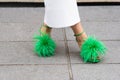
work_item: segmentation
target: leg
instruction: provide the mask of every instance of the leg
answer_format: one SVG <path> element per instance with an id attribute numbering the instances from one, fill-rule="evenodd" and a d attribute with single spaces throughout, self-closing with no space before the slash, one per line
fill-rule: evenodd
<path id="1" fill-rule="evenodd" d="M 84 32 L 84 30 L 81 23 L 80 22 L 72 26 L 71 27 L 74 33 L 74 34 L 78 34 L 82 32 L 83 30 Z M 80 48 L 81 46 L 81 45 L 83 42 L 83 38 L 87 38 L 87 34 L 85 32 L 80 36 L 76 36 L 76 39 L 79 40 L 78 45 Z"/>

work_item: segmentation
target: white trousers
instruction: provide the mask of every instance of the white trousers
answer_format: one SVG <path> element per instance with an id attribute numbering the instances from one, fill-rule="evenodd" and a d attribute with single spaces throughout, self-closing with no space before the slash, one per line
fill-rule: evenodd
<path id="1" fill-rule="evenodd" d="M 44 22 L 50 27 L 55 28 L 59 28 L 68 27 L 73 25 L 79 22 L 80 22 L 80 18 L 78 10 L 77 1 L 75 0 L 44 0 L 45 7 L 45 11 Z"/>

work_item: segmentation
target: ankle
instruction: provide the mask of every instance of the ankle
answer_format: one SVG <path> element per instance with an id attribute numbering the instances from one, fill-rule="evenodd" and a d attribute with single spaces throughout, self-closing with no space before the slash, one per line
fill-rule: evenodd
<path id="1" fill-rule="evenodd" d="M 82 41 L 87 38 L 87 34 L 85 32 L 79 36 L 76 36 L 76 39 Z"/>
<path id="2" fill-rule="evenodd" d="M 51 28 L 45 24 L 44 23 L 41 27 L 41 31 L 47 33 L 47 34 L 51 34 L 52 28 Z"/>
<path id="3" fill-rule="evenodd" d="M 86 38 L 87 38 L 87 35 L 84 31 L 78 34 L 74 34 L 75 38 L 76 36 L 76 41 L 78 44 L 79 48 L 81 48 L 81 46 Z"/>

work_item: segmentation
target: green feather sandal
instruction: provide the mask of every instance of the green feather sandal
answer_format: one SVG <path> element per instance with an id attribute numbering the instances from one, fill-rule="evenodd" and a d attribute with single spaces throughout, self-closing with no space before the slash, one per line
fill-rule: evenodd
<path id="1" fill-rule="evenodd" d="M 47 26 L 46 26 L 42 24 L 39 32 L 40 32 L 40 35 L 35 35 L 34 38 L 36 40 L 34 48 L 34 52 L 40 57 L 49 57 L 55 55 L 56 42 L 55 44 L 55 42 L 48 33 L 44 32 L 41 31 L 41 28 L 44 27 L 46 29 L 51 27 Z"/>
<path id="2" fill-rule="evenodd" d="M 106 48 L 107 50 L 106 46 L 102 43 L 103 42 L 95 38 L 95 36 L 88 36 L 88 38 L 84 38 L 83 41 L 84 41 L 81 46 L 80 48 L 81 52 L 80 51 L 80 56 L 86 64 L 86 62 L 96 63 L 101 61 L 103 56 L 106 52 Z M 76 42 L 82 42 L 79 40 L 77 40 L 77 36 L 81 36 L 84 32 L 84 31 L 78 34 L 74 34 L 75 37 L 76 35 Z"/>

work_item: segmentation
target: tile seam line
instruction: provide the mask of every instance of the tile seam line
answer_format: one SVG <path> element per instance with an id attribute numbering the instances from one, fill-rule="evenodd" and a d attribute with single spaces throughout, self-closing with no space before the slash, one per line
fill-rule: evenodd
<path id="1" fill-rule="evenodd" d="M 0 66 L 46 66 L 44 65 L 48 66 L 57 65 L 55 66 L 64 65 L 68 65 L 66 64 L 0 64 Z"/>
<path id="2" fill-rule="evenodd" d="M 68 64 L 68 68 L 69 76 L 70 80 L 73 80 L 73 74 L 71 66 L 70 57 L 68 45 L 67 40 L 65 28 L 63 28 L 64 38 L 66 51 L 67 59 Z"/>
<path id="3" fill-rule="evenodd" d="M 67 64 L 0 64 L 0 66 L 39 66 L 43 65 L 41 66 L 46 65 L 51 65 L 49 66 L 56 65 L 56 66 L 63 65 L 69 65 Z M 113 64 L 120 65 L 120 63 L 100 63 L 102 64 L 93 63 L 93 64 L 94 65 L 98 64 L 96 65 L 105 65 L 109 64 L 110 65 L 112 64 L 115 65 Z M 70 64 L 77 65 L 82 64 L 83 65 L 87 65 L 85 64 L 89 65 L 87 64 L 92 64 L 92 63 L 72 63 Z"/>
<path id="4" fill-rule="evenodd" d="M 36 42 L 34 41 L 0 41 L 1 42 Z M 63 40 L 54 40 L 57 41 L 65 41 Z"/>
<path id="5" fill-rule="evenodd" d="M 36 42 L 34 41 L 0 41 L 1 42 Z M 100 40 L 103 41 L 120 41 L 120 40 Z M 57 41 L 66 41 L 64 40 L 54 40 Z M 74 40 L 65 40 L 68 41 L 76 41 Z"/>
<path id="6" fill-rule="evenodd" d="M 110 64 L 108 65 L 113 64 L 119 65 L 120 63 L 99 63 L 101 64 L 97 63 L 71 63 L 71 64 L 75 65 L 74 64 L 76 65 L 83 64 L 81 65 L 86 64 L 84 65 L 88 64 L 99 65 L 105 65 Z"/>
<path id="7" fill-rule="evenodd" d="M 101 41 L 120 41 L 119 39 L 113 40 L 108 39 L 104 40 L 106 39 L 101 39 Z M 66 40 L 69 41 L 76 41 L 74 40 Z M 99 38 L 99 40 L 100 40 L 100 39 Z"/>

